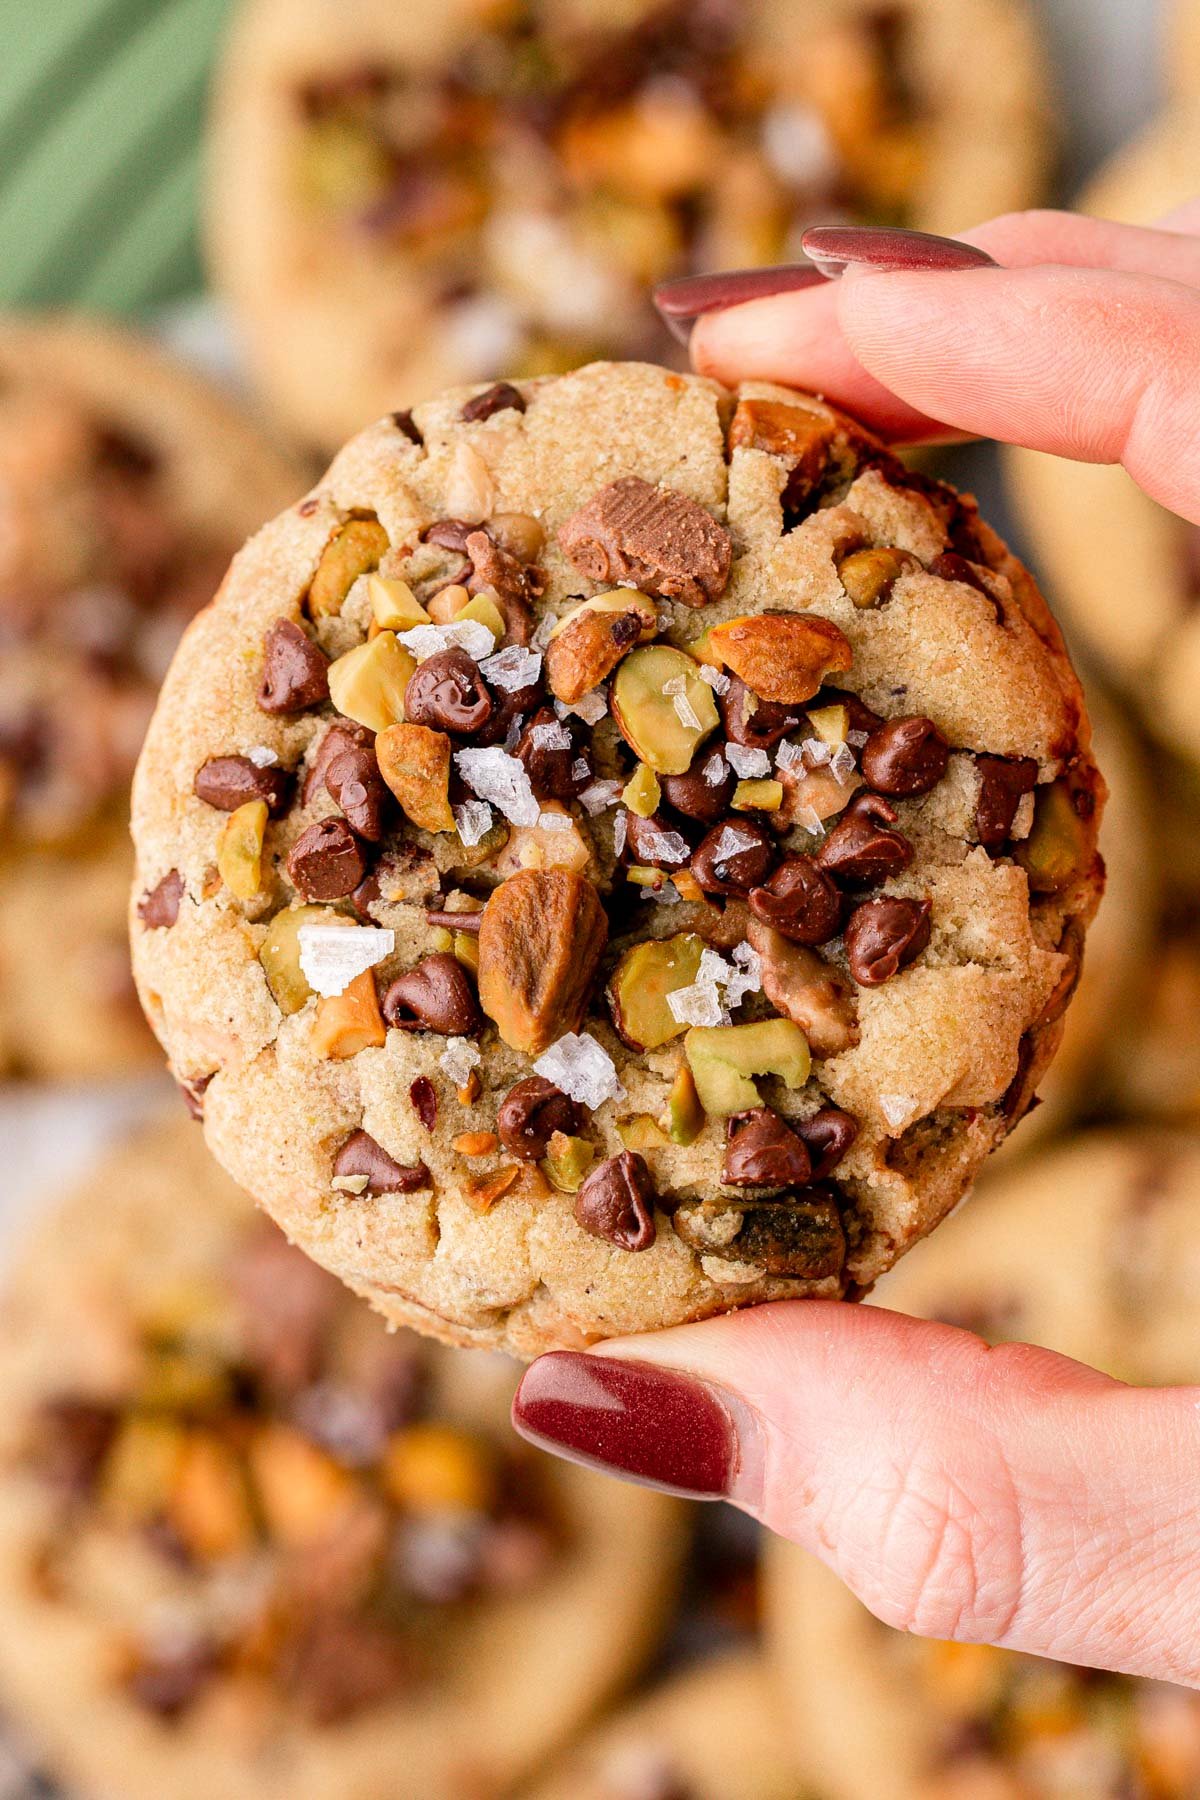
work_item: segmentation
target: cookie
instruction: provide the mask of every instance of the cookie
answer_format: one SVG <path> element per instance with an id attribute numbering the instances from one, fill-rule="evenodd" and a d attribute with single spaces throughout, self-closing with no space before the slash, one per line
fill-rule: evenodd
<path id="1" fill-rule="evenodd" d="M 648 304 L 651 284 L 690 271 L 778 262 L 797 257 L 804 227 L 838 217 L 948 231 L 1037 199 L 1048 164 L 1048 87 L 1039 36 L 1022 0 L 755 0 L 733 7 L 696 0 L 487 0 L 418 0 L 400 9 L 374 0 L 249 0 L 235 21 L 217 86 L 209 159 L 208 234 L 213 279 L 230 305 L 257 384 L 299 439 L 331 449 L 378 414 L 507 368 L 519 377 L 565 370 L 592 358 L 679 355 Z"/>
<path id="2" fill-rule="evenodd" d="M 1037 564 L 1070 640 L 1089 653 L 1132 702 L 1153 737 L 1194 762 L 1200 761 L 1200 726 L 1193 698 L 1200 672 L 1200 532 L 1151 501 L 1119 467 L 1074 462 L 1021 449 L 1006 450 L 1006 474 Z M 1147 225 L 1193 196 L 1200 145 L 1200 102 L 1177 105 L 1132 146 L 1119 153 L 1084 194 L 1080 204 L 1087 213 Z"/>
<path id="3" fill-rule="evenodd" d="M 0 1704 L 56 1776 L 85 1793 L 111 1792 L 116 1769 L 125 1800 L 209 1800 L 215 1794 L 272 1800 L 377 1800 L 401 1791 L 435 1800 L 472 1800 L 509 1791 L 581 1724 L 648 1649 L 679 1568 L 682 1511 L 663 1499 L 528 1454 L 507 1426 L 512 1368 L 485 1354 L 452 1356 L 385 1327 L 263 1221 L 208 1159 L 198 1132 L 181 1117 L 112 1153 L 78 1192 L 50 1212 L 13 1274 L 0 1322 L 0 1583 L 6 1627 L 0 1647 Z"/>
<path id="4" fill-rule="evenodd" d="M 138 869 L 132 930 L 138 988 L 178 1079 L 201 1099 L 209 1145 L 297 1242 L 397 1321 L 526 1356 L 777 1297 L 859 1292 L 944 1215 L 1025 1109 L 1051 1056 L 1103 876 L 1095 845 L 1102 795 L 1080 691 L 1038 589 L 965 499 L 919 475 L 821 402 L 759 384 L 737 394 L 647 365 L 600 365 L 513 389 L 486 419 L 477 392 L 461 388 L 353 439 L 313 494 L 253 540 L 187 638 L 166 681 L 134 787 Z"/>
<path id="5" fill-rule="evenodd" d="M 0 318 L 0 506 L 6 523 L 0 551 L 0 1071 L 69 1077 L 111 1073 L 146 1060 L 153 1048 L 141 1024 L 124 948 L 128 785 L 159 681 L 185 622 L 210 597 L 231 554 L 250 529 L 300 491 L 300 477 L 219 393 L 135 337 L 88 320 Z"/>
<path id="6" fill-rule="evenodd" d="M 1200 1784 L 1200 1696 L 1191 1691 L 970 1644 L 958 1645 L 908 1637 L 877 1622 L 825 1566 L 786 1544 L 768 1549 L 766 1595 L 774 1670 L 789 1705 L 793 1744 L 805 1754 L 813 1786 L 830 1800 L 959 1800 L 977 1795 L 1043 1800 L 1074 1794 L 1107 1800 L 1130 1794 L 1189 1794 Z M 990 1339 L 1034 1342 L 1098 1366 L 1123 1379 L 1151 1383 L 1196 1382 L 1200 1369 L 1194 1328 L 1196 1195 L 1200 1184 L 1200 1137 L 1141 1128 L 1082 1137 L 987 1188 L 934 1241 L 881 1285 L 879 1299 L 891 1307 L 969 1327 Z"/>
<path id="7" fill-rule="evenodd" d="M 759 1655 L 748 1648 L 712 1657 L 676 1675 L 596 1730 L 525 1796 L 527 1800 L 795 1800 L 800 1790 L 797 1772 L 782 1721 L 782 1711 Z"/>
<path id="8" fill-rule="evenodd" d="M 1167 26 L 1165 37 L 1164 76 L 1174 94 L 1194 97 L 1200 94 L 1200 7 L 1195 0 L 1172 0 L 1167 12 Z"/>

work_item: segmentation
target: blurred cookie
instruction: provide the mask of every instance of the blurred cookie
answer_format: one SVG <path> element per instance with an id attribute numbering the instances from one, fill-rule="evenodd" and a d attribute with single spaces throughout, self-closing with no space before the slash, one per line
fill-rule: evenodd
<path id="1" fill-rule="evenodd" d="M 682 1511 L 664 1498 L 554 1463 L 522 1446 L 507 1425 L 512 1367 L 481 1353 L 448 1355 L 385 1327 L 262 1220 L 208 1159 L 199 1134 L 183 1120 L 157 1128 L 108 1157 L 78 1193 L 50 1212 L 13 1274 L 0 1321 L 0 1590 L 6 1627 L 0 1647 L 0 1702 L 53 1772 L 88 1793 L 111 1792 L 116 1769 L 122 1799 L 382 1800 L 401 1791 L 430 1800 L 482 1800 L 510 1789 L 583 1721 L 647 1650 L 678 1571 Z"/>
<path id="2" fill-rule="evenodd" d="M 897 1633 L 875 1620 L 833 1573 L 792 1546 L 777 1541 L 768 1546 L 766 1600 L 773 1671 L 787 1700 L 792 1739 L 816 1792 L 832 1800 L 1058 1800 L 1190 1795 L 1200 1790 L 1200 1694 L 975 1645 L 941 1643 Z M 1093 1364 L 1123 1379 L 1155 1383 L 1194 1382 L 1200 1377 L 1200 1352 L 1193 1323 L 1200 1268 L 1195 1226 L 1200 1196 L 1200 1136 L 1138 1128 L 1083 1137 L 996 1181 L 881 1285 L 877 1298 L 888 1306 L 973 1329 L 991 1340 L 1031 1341 Z"/>
<path id="3" fill-rule="evenodd" d="M 1164 39 L 1164 76 L 1172 91 L 1181 96 L 1200 96 L 1200 4 L 1195 0 L 1167 0 Z"/>
<path id="4" fill-rule="evenodd" d="M 840 217 L 948 230 L 1037 199 L 1046 173 L 1049 105 L 1041 43 L 1025 5 L 1014 0 L 662 0 L 424 0 L 399 8 L 385 0 L 247 0 L 230 36 L 218 85 L 210 149 L 208 231 L 214 280 L 229 301 L 256 380 L 300 440 L 330 448 L 389 408 L 407 407 L 454 383 L 556 372 L 599 357 L 660 359 L 675 351 L 648 303 L 654 282 L 687 271 L 778 262 L 797 255 L 804 227 Z"/>
<path id="5" fill-rule="evenodd" d="M 184 625 L 215 590 L 236 547 L 299 489 L 299 477 L 219 393 L 134 336 L 79 318 L 0 317 L 0 1071 L 65 1077 L 108 1074 L 145 1059 L 151 1047 L 139 1023 L 121 939 L 128 864 L 128 784 L 160 680 Z"/>

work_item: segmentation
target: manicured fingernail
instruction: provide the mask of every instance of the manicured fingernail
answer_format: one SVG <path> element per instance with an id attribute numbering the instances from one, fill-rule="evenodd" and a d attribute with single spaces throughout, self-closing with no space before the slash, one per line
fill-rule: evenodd
<path id="1" fill-rule="evenodd" d="M 693 322 L 704 313 L 726 309 L 753 300 L 818 285 L 822 279 L 821 273 L 808 262 L 760 268 L 728 271 L 685 277 L 657 285 L 653 295 L 655 305 L 670 330 L 680 341 L 687 342 Z"/>
<path id="2" fill-rule="evenodd" d="M 803 234 L 802 248 L 826 278 L 837 279 L 850 266 L 883 272 L 906 271 L 912 272 L 953 271 L 999 266 L 986 252 L 953 239 L 899 228 L 834 226 L 811 228 Z"/>
<path id="3" fill-rule="evenodd" d="M 724 1498 L 743 1487 L 748 1465 L 756 1459 L 746 1454 L 756 1429 L 742 1404 L 712 1386 L 675 1371 L 640 1362 L 567 1352 L 554 1352 L 543 1356 L 525 1372 L 512 1405 L 513 1426 L 531 1442 L 555 1454 L 691 1499 Z"/>

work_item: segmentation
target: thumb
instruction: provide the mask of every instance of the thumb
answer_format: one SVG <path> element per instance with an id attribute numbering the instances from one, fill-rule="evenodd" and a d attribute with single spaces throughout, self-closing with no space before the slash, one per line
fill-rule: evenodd
<path id="1" fill-rule="evenodd" d="M 1200 1399 L 1194 1389 L 1133 1389 L 1054 1353 L 1022 1345 L 991 1348 L 971 1333 L 866 1306 L 808 1301 L 770 1305 L 646 1337 L 606 1343 L 601 1354 L 553 1353 L 527 1370 L 514 1403 L 514 1424 L 541 1447 L 695 1497 L 725 1497 L 825 1560 L 883 1621 L 923 1635 L 987 1642 L 1071 1661 L 1200 1685 L 1200 1532 L 1193 1498 L 1200 1478 Z"/>

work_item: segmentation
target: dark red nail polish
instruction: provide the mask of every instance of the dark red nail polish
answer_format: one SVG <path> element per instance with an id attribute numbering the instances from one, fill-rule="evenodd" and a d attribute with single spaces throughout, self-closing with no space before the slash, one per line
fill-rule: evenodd
<path id="1" fill-rule="evenodd" d="M 515 1428 L 530 1441 L 561 1456 L 688 1498 L 723 1498 L 731 1492 L 739 1466 L 739 1446 L 732 1408 L 712 1386 L 660 1366 L 571 1352 L 553 1352 L 541 1357 L 526 1371 L 513 1402 L 512 1418 Z"/>
<path id="2" fill-rule="evenodd" d="M 999 266 L 986 252 L 953 239 L 899 228 L 834 226 L 809 228 L 801 239 L 804 251 L 827 278 L 837 278 L 850 266 L 885 272 L 903 271 L 914 272 L 953 271 Z"/>
<path id="3" fill-rule="evenodd" d="M 655 288 L 653 298 L 658 311 L 675 336 L 686 342 L 692 323 L 703 314 L 736 306 L 752 300 L 819 285 L 823 278 L 819 270 L 806 262 L 760 268 L 728 271 L 685 277 L 663 283 Z"/>

